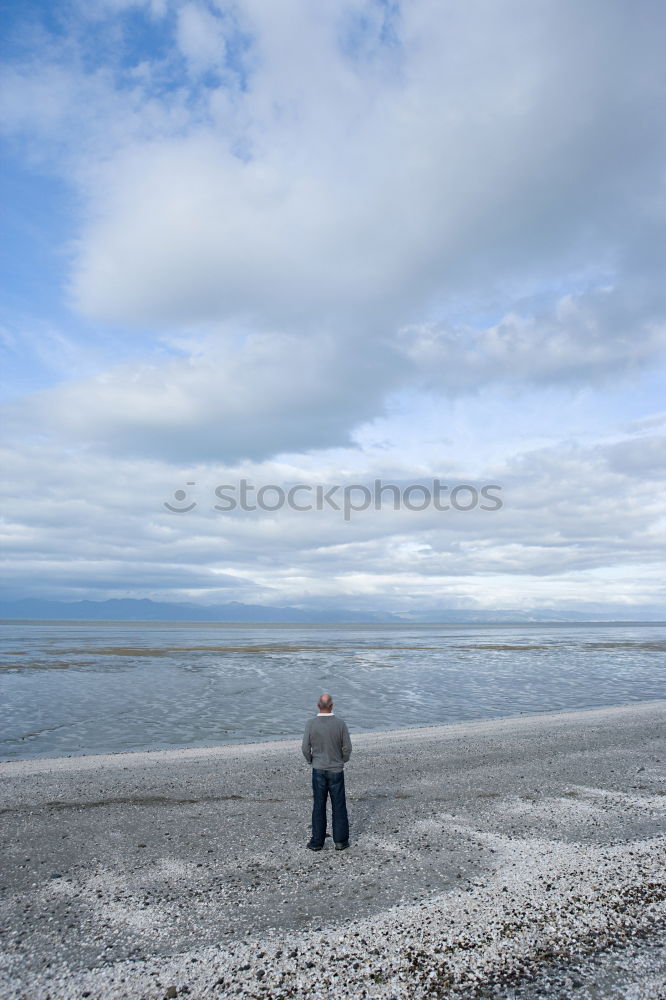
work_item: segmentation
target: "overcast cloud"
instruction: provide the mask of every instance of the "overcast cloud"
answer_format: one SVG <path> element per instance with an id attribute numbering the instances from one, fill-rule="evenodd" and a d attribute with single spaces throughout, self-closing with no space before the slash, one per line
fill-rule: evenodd
<path id="1" fill-rule="evenodd" d="M 657 564 L 664 559 L 664 383 L 666 344 L 663 37 L 666 11 L 655 2 L 520 0 L 453 2 L 366 0 L 282 1 L 70 0 L 49 11 L 29 0 L 9 16 L 3 58 L 2 115 L 9 228 L 3 330 L 7 361 L 7 581 L 14 596 L 126 596 L 387 608 L 578 606 L 593 594 L 611 609 L 656 609 L 665 598 Z M 222 515 L 212 509 L 215 485 L 244 476 L 258 483 L 370 483 L 377 478 L 502 484 L 503 508 L 494 512 L 364 511 L 347 523 L 333 512 Z M 170 514 L 163 502 L 192 481 L 200 492 L 192 514 Z"/>

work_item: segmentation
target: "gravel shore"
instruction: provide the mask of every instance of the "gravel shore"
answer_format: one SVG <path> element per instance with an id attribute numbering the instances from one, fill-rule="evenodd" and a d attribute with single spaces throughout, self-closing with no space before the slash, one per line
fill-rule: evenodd
<path id="1" fill-rule="evenodd" d="M 499 997 L 509 1000 L 666 1000 L 665 701 L 610 708 L 352 736 L 355 748 L 346 775 L 352 846 L 347 852 L 307 852 L 311 800 L 309 770 L 293 741 L 187 750 L 1 763 L 0 839 L 2 843 L 0 996 L 20 1000 L 78 1000 L 82 997 L 139 1000 L 176 997 L 404 1000 Z"/>

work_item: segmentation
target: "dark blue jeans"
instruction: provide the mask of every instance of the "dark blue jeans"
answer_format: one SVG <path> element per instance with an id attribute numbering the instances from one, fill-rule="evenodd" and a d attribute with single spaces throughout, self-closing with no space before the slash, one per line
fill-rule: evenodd
<path id="1" fill-rule="evenodd" d="M 333 837 L 335 843 L 347 843 L 349 836 L 349 831 L 344 779 L 344 772 L 312 768 L 313 805 L 312 818 L 312 845 L 320 847 L 324 845 L 326 833 L 326 806 L 328 794 L 331 798 Z"/>

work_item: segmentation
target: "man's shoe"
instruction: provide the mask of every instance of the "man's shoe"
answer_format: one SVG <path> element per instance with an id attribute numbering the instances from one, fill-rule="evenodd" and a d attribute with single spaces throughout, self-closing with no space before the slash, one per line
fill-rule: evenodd
<path id="1" fill-rule="evenodd" d="M 311 841 L 307 843 L 306 848 L 313 851 L 321 851 L 322 849 L 322 845 L 316 845 Z"/>
<path id="2" fill-rule="evenodd" d="M 335 850 L 341 851 L 342 850 L 348 849 L 350 845 L 348 841 L 344 842 L 336 842 L 335 845 Z"/>

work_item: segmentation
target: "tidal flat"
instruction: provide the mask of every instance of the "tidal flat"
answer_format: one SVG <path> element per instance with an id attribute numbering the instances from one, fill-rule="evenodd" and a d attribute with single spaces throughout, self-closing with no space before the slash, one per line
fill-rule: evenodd
<path id="1" fill-rule="evenodd" d="M 0 761 L 214 746 L 298 738 L 321 692 L 329 689 L 353 732 L 374 732 L 495 719 L 546 712 L 564 712 L 664 699 L 666 690 L 666 623 L 554 623 L 462 625 L 293 625 L 161 622 L 0 622 Z"/>

